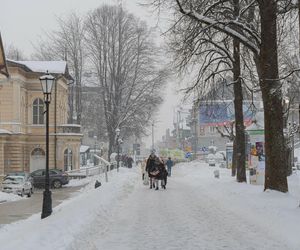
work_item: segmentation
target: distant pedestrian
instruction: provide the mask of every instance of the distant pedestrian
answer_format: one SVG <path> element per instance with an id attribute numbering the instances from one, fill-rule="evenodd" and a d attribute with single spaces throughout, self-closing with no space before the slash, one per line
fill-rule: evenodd
<path id="1" fill-rule="evenodd" d="M 168 157 L 168 159 L 166 163 L 167 167 L 168 174 L 169 178 L 171 175 L 171 171 L 174 164 L 172 160 L 171 161 L 171 157 Z"/>
<path id="2" fill-rule="evenodd" d="M 141 162 L 141 166 L 142 180 L 146 179 L 145 178 L 146 172 L 147 159 L 146 158 Z"/>
<path id="3" fill-rule="evenodd" d="M 158 170 L 159 170 L 159 174 L 156 176 L 156 180 L 161 180 L 161 187 L 164 189 L 166 189 L 167 179 L 168 173 L 166 169 L 164 161 L 161 158 L 160 161 L 157 163 L 159 167 Z M 158 188 L 158 184 L 157 182 L 157 186 L 156 191 Z"/>
<path id="4" fill-rule="evenodd" d="M 132 164 L 134 160 L 133 159 L 130 155 L 127 159 L 127 166 L 128 168 L 132 168 Z"/>
<path id="5" fill-rule="evenodd" d="M 158 158 L 155 154 L 155 151 L 153 150 L 150 155 L 148 159 L 147 160 L 146 167 L 146 171 L 148 174 L 150 181 L 150 189 L 155 188 L 155 184 L 154 182 L 155 180 L 155 176 L 159 173 L 158 169 L 158 165 L 156 163 Z"/>

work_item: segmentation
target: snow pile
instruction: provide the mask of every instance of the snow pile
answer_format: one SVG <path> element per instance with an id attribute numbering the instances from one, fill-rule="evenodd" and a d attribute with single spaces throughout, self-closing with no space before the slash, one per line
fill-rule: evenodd
<path id="1" fill-rule="evenodd" d="M 40 218 L 41 214 L 36 214 L 23 221 L 21 221 L 4 226 L 0 230 L 0 234 L 1 250 L 12 249 L 20 249 L 24 250 L 29 249 L 57 249 L 66 249 L 83 230 L 99 216 L 103 217 L 104 221 L 106 217 L 111 217 L 110 208 L 118 206 L 118 198 L 125 195 L 127 191 L 133 187 L 137 174 L 135 171 L 131 171 L 120 169 L 119 173 L 116 172 L 110 173 L 109 182 L 106 183 L 98 178 L 102 183 L 101 187 L 94 189 L 94 183 L 90 183 L 86 187 L 82 189 L 79 195 L 69 200 L 64 201 L 63 203 L 53 209 L 52 215 L 42 220 Z"/>
<path id="2" fill-rule="evenodd" d="M 235 214 L 239 217 L 244 218 L 251 223 L 265 229 L 268 234 L 275 235 L 293 249 L 299 249 L 300 243 L 299 235 L 300 229 L 300 209 L 299 205 L 300 199 L 300 171 L 288 178 L 289 188 L 289 193 L 284 193 L 268 190 L 264 193 L 262 185 L 254 185 L 243 183 L 237 183 L 231 175 L 231 170 L 227 169 L 208 167 L 204 164 L 196 161 L 190 164 L 189 167 L 179 169 L 192 186 L 200 190 L 220 205 L 220 207 L 225 208 Z M 220 173 L 220 179 L 214 179 L 214 172 L 217 168 Z"/>
<path id="3" fill-rule="evenodd" d="M 26 199 L 22 197 L 15 194 L 10 193 L 10 194 L 3 192 L 0 191 L 0 203 L 5 202 L 12 201 L 16 201 L 22 199 Z"/>

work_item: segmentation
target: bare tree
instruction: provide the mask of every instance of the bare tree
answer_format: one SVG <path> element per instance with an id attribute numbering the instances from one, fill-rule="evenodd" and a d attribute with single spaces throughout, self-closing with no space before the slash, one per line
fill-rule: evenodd
<path id="1" fill-rule="evenodd" d="M 180 72 L 192 66 L 199 67 L 196 80 L 193 84 L 185 89 L 186 93 L 190 92 L 194 92 L 196 88 L 201 88 L 200 96 L 206 95 L 207 89 L 212 89 L 220 87 L 213 83 L 221 78 L 226 79 L 230 73 L 232 80 L 229 85 L 233 85 L 233 91 L 235 115 L 235 128 L 237 139 L 234 145 L 234 152 L 237 151 L 236 156 L 233 162 L 233 169 L 237 169 L 237 182 L 246 182 L 245 145 L 245 133 L 243 111 L 243 89 L 240 52 L 240 41 L 227 35 L 223 35 L 208 27 L 204 27 L 201 23 L 196 22 L 192 19 L 183 16 L 180 22 L 176 23 L 169 32 L 169 36 L 173 38 L 170 44 L 171 50 L 175 51 L 175 63 Z M 239 1 L 233 1 L 233 3 L 227 6 L 227 11 L 223 16 L 235 16 L 236 18 L 240 16 L 240 5 Z"/>
<path id="2" fill-rule="evenodd" d="M 151 34 L 146 24 L 124 10 L 121 7 L 104 5 L 99 8 L 89 13 L 86 22 L 88 54 L 92 67 L 97 74 L 98 84 L 101 88 L 101 96 L 103 103 L 106 125 L 109 141 L 109 155 L 112 153 L 115 142 L 115 131 L 118 126 L 121 130 L 122 136 L 128 136 L 132 134 L 140 134 L 144 132 L 144 127 L 149 121 L 151 115 L 149 111 L 151 106 L 156 107 L 161 103 L 162 99 L 160 92 L 166 76 L 166 72 L 158 69 L 155 65 L 158 51 L 151 38 Z"/>
<path id="3" fill-rule="evenodd" d="M 69 105 L 70 109 L 69 122 L 73 124 L 73 117 L 76 116 L 76 123 L 81 124 L 82 107 L 81 103 L 82 89 L 82 77 L 85 65 L 85 47 L 84 40 L 85 32 L 83 19 L 74 13 L 71 13 L 66 19 L 58 18 L 59 29 L 55 31 L 47 32 L 45 35 L 46 39 L 41 40 L 37 46 L 35 46 L 36 52 L 33 57 L 40 60 L 66 60 L 68 64 L 71 73 L 74 77 L 74 85 L 70 85 L 70 92 Z"/>
<path id="4" fill-rule="evenodd" d="M 18 61 L 22 61 L 26 59 L 26 57 L 25 57 L 23 52 L 19 49 L 13 45 L 12 44 L 6 47 L 5 48 L 6 57 L 9 59 Z"/>
<path id="5" fill-rule="evenodd" d="M 265 115 L 265 139 L 266 161 L 265 189 L 272 189 L 284 192 L 288 192 L 286 173 L 287 165 L 285 159 L 285 147 L 283 131 L 282 85 L 279 76 L 278 64 L 277 35 L 277 19 L 279 15 L 287 10 L 292 1 L 260 0 L 246 1 L 248 0 L 241 1 L 240 16 L 236 18 L 230 15 L 226 15 L 228 6 L 232 1 L 209 1 L 205 0 L 201 1 L 188 0 L 190 1 L 172 0 L 166 0 L 164 1 L 176 6 L 176 10 L 182 14 L 182 17 L 187 17 L 199 24 L 200 28 L 204 30 L 209 28 L 213 29 L 221 34 L 225 34 L 237 40 L 242 45 L 251 51 L 255 61 L 259 78 L 259 85 L 262 93 Z M 253 22 L 249 22 L 248 18 L 243 18 L 242 14 L 248 12 L 253 12 L 253 18 L 257 20 L 257 25 Z M 158 4 L 163 1 L 156 1 Z"/>

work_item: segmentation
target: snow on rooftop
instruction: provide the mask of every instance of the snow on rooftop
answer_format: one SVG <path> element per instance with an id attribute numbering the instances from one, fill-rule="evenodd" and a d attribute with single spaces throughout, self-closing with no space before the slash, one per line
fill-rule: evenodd
<path id="1" fill-rule="evenodd" d="M 80 148 L 80 153 L 85 153 L 90 147 L 89 146 L 81 145 Z"/>
<path id="2" fill-rule="evenodd" d="M 38 72 L 42 73 L 45 72 L 46 74 L 47 70 L 51 75 L 51 73 L 56 74 L 63 74 L 66 72 L 66 68 L 67 64 L 66 61 L 18 61 L 10 60 L 17 63 L 22 64 L 26 66 L 34 72 Z"/>

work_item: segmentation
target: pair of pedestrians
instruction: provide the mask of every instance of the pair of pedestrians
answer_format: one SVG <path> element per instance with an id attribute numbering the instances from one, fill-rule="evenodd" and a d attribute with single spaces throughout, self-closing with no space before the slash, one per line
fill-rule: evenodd
<path id="1" fill-rule="evenodd" d="M 157 156 L 156 156 L 154 151 L 152 151 L 149 157 L 146 162 L 144 177 L 144 179 L 147 173 L 150 181 L 150 189 L 155 188 L 155 190 L 159 190 L 159 183 L 158 185 L 159 179 L 161 182 L 161 188 L 166 189 L 167 180 L 168 172 L 166 169 L 165 164 L 163 160 Z"/>

